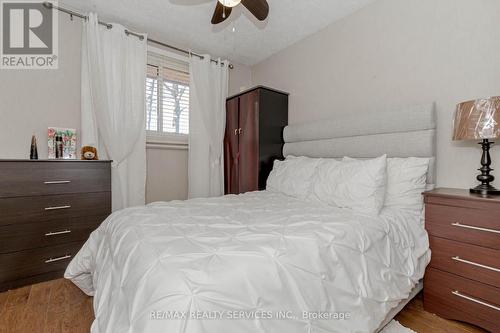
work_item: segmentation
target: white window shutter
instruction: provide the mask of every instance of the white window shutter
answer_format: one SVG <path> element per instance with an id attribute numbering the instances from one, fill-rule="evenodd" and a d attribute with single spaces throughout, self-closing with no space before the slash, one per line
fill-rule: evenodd
<path id="1" fill-rule="evenodd" d="M 189 64 L 176 59 L 171 58 L 148 51 L 148 67 L 147 72 L 148 76 L 146 84 L 146 94 L 147 112 L 146 127 L 149 132 L 158 135 L 170 133 L 179 134 L 189 134 Z"/>

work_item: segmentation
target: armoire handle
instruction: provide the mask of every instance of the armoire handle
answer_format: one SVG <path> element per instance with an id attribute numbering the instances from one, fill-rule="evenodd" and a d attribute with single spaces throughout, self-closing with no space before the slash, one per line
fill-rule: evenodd
<path id="1" fill-rule="evenodd" d="M 242 128 L 239 128 L 238 130 L 238 134 L 241 135 L 242 133 Z"/>
<path id="2" fill-rule="evenodd" d="M 234 129 L 234 135 L 238 135 L 238 129 Z"/>

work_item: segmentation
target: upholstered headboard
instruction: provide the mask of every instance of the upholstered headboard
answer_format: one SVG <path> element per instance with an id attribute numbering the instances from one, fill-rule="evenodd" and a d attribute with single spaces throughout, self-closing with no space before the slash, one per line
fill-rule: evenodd
<path id="1" fill-rule="evenodd" d="M 432 158 L 427 181 L 430 185 L 435 183 L 436 129 L 436 118 L 434 104 L 427 104 L 391 111 L 379 111 L 373 110 L 368 112 L 336 117 L 331 120 L 287 126 L 284 131 L 284 156 L 292 155 L 297 156 L 340 158 L 347 156 L 358 158 L 373 158 L 385 154 L 389 157 L 428 157 Z"/>

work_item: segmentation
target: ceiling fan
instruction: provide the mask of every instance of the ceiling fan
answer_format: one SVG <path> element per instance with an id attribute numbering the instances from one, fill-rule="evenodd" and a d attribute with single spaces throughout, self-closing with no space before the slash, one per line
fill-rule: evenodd
<path id="1" fill-rule="evenodd" d="M 233 8 L 241 3 L 244 7 L 246 7 L 258 20 L 262 21 L 266 19 L 268 15 L 269 11 L 269 6 L 266 0 L 217 0 L 217 4 L 211 21 L 212 24 L 218 24 L 222 22 L 229 17 Z"/>

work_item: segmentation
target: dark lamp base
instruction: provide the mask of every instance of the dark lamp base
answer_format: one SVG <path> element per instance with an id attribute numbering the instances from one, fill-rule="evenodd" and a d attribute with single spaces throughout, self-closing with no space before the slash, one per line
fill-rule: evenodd
<path id="1" fill-rule="evenodd" d="M 495 187 L 491 186 L 484 186 L 480 185 L 478 186 L 470 189 L 470 193 L 473 193 L 483 195 L 500 195 L 500 189 L 496 189 Z"/>
<path id="2" fill-rule="evenodd" d="M 483 139 L 483 140 L 480 144 L 482 148 L 481 168 L 477 169 L 482 173 L 477 176 L 477 180 L 482 184 L 469 190 L 472 193 L 476 193 L 484 196 L 491 195 L 500 195 L 500 190 L 489 184 L 494 181 L 495 177 L 490 172 L 494 170 L 490 167 L 491 165 L 491 159 L 489 151 L 492 144 L 494 144 L 487 139 Z"/>

